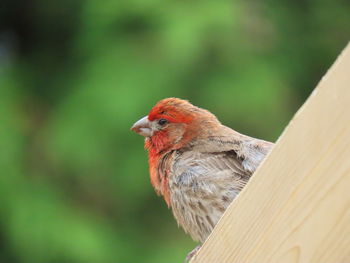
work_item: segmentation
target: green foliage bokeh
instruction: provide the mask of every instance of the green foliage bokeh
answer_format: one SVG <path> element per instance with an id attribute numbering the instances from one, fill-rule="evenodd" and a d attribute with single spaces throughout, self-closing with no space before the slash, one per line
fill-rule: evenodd
<path id="1" fill-rule="evenodd" d="M 158 100 L 167 97 L 181 97 L 211 111 L 225 124 L 245 134 L 274 141 L 349 40 L 350 4 L 343 0 L 300 1 L 226 1 L 180 1 L 140 0 L 118 1 L 76 0 L 49 1 L 3 0 L 0 12 L 0 262 L 12 263 L 67 262 L 97 263 L 120 262 L 165 263 L 180 262 L 196 244 L 178 228 L 164 202 L 156 196 L 149 182 L 146 153 L 143 149 L 143 139 L 128 130 L 134 121 L 145 115 Z"/>

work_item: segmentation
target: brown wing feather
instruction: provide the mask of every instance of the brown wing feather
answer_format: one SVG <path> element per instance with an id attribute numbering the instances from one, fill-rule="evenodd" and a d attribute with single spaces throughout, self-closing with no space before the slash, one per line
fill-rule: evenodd
<path id="1" fill-rule="evenodd" d="M 266 155 L 273 144 L 248 137 L 240 138 L 242 140 L 229 140 L 229 136 L 221 137 L 216 136 L 211 138 L 206 144 L 200 143 L 199 146 L 193 146 L 188 149 L 174 152 L 173 164 L 169 174 L 169 182 L 171 206 L 175 217 L 179 224 L 191 235 L 193 239 L 203 242 L 210 233 L 228 206 L 243 188 L 246 184 L 252 174 Z"/>

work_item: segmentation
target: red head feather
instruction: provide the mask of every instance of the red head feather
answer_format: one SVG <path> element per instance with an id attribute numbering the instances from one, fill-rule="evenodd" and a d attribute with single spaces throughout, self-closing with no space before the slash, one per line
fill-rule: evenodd
<path id="1" fill-rule="evenodd" d="M 148 119 L 151 121 L 162 118 L 166 119 L 170 122 L 177 123 L 189 123 L 194 119 L 193 113 L 190 109 L 194 107 L 188 101 L 175 98 L 168 98 L 160 101 L 153 107 L 148 116 Z"/>

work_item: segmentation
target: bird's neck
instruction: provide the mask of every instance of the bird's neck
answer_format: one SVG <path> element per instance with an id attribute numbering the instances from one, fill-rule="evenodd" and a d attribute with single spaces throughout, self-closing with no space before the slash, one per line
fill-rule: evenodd
<path id="1" fill-rule="evenodd" d="M 150 179 L 151 183 L 155 190 L 160 196 L 161 194 L 169 207 L 170 207 L 170 199 L 169 184 L 169 180 L 168 175 L 170 170 L 172 155 L 173 151 L 161 152 L 157 151 L 155 148 L 151 147 L 149 149 L 148 147 L 149 163 Z"/>

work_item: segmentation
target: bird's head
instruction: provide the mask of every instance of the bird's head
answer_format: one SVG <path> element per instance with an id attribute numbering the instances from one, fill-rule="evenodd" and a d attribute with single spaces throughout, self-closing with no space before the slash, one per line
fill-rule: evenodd
<path id="1" fill-rule="evenodd" d="M 168 98 L 160 101 L 152 108 L 148 115 L 136 122 L 131 129 L 141 135 L 146 137 L 145 146 L 151 153 L 156 154 L 162 153 L 177 149 L 184 147 L 195 138 L 199 138 L 205 136 L 206 134 L 220 123 L 215 116 L 208 111 L 197 107 L 187 101 L 176 98 Z"/>

